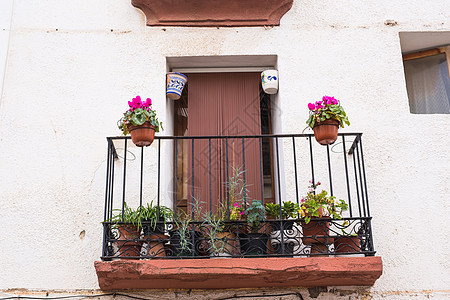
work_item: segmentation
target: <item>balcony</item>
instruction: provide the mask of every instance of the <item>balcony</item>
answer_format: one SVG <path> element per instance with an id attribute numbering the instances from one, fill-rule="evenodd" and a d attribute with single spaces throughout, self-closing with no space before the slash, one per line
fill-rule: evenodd
<path id="1" fill-rule="evenodd" d="M 375 257 L 361 133 L 341 133 L 334 145 L 320 146 L 311 134 L 290 134 L 243 136 L 158 136 L 150 148 L 136 148 L 127 137 L 108 137 L 105 203 L 104 209 L 102 261 L 95 262 L 101 289 L 143 288 L 224 288 L 286 286 L 351 285 L 372 285 L 382 272 L 381 258 Z M 301 213 L 302 199 L 308 192 L 308 184 L 322 183 L 316 191 L 326 190 L 329 195 L 343 200 L 349 207 L 340 217 L 332 218 L 325 215 L 308 220 Z M 279 212 L 276 217 L 255 220 L 249 209 L 254 202 L 273 204 Z M 275 204 L 288 202 L 297 208 L 287 218 L 282 205 Z M 131 224 L 128 215 L 133 215 Z"/>

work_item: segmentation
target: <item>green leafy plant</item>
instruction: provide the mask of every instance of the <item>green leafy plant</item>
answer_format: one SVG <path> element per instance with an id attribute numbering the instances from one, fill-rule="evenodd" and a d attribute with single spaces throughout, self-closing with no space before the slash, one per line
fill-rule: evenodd
<path id="1" fill-rule="evenodd" d="M 300 207 L 298 203 L 294 203 L 290 201 L 285 201 L 287 202 L 283 202 L 282 211 L 282 215 L 283 219 L 295 218 L 297 215 Z"/>
<path id="2" fill-rule="evenodd" d="M 319 193 L 316 192 L 316 189 L 321 183 L 314 184 L 310 182 L 309 190 L 306 196 L 301 199 L 301 204 L 299 212 L 301 216 L 305 218 L 305 223 L 308 224 L 312 217 L 319 217 L 330 216 L 335 219 L 342 219 L 342 213 L 348 209 L 348 206 L 343 199 L 336 200 L 336 197 L 332 196 L 329 196 L 327 191 L 323 190 Z"/>
<path id="3" fill-rule="evenodd" d="M 108 219 L 107 222 L 112 222 L 116 228 L 119 223 L 129 223 L 137 227 L 138 229 L 142 227 L 141 218 L 141 207 L 139 207 L 135 210 L 134 210 L 128 206 L 126 202 L 124 204 L 123 214 L 121 209 L 115 209 L 113 210 L 115 213 L 112 218 Z"/>
<path id="4" fill-rule="evenodd" d="M 283 202 L 283 204 L 281 208 L 281 213 L 282 219 L 296 218 L 298 211 L 300 207 L 297 203 L 294 203 L 290 201 L 285 201 L 287 202 Z M 280 206 L 279 204 L 271 203 L 266 203 L 265 207 L 267 216 L 272 219 L 280 219 Z"/>
<path id="5" fill-rule="evenodd" d="M 309 127 L 314 128 L 317 122 L 322 122 L 328 119 L 336 119 L 339 123 L 340 127 L 344 128 L 344 122 L 347 126 L 351 125 L 343 108 L 338 100 L 333 97 L 327 96 L 323 96 L 322 101 L 318 101 L 314 103 L 308 103 L 309 113 L 309 117 L 306 122 Z"/>
<path id="6" fill-rule="evenodd" d="M 265 215 L 266 211 L 264 206 L 260 200 L 253 200 L 250 206 L 245 210 L 245 214 L 247 217 L 247 221 L 250 226 L 251 226 L 252 230 L 253 231 L 257 231 L 259 227 L 261 222 L 265 220 Z"/>
<path id="7" fill-rule="evenodd" d="M 158 217 L 158 206 L 153 206 L 153 201 L 149 202 L 151 203 L 147 203 L 147 206 L 141 207 L 141 219 L 144 221 L 150 222 L 150 228 L 154 230 L 156 227 L 158 221 L 163 221 L 165 225 L 168 219 L 169 220 L 173 218 L 173 210 L 165 206 L 160 205 L 159 208 L 159 220 Z"/>
<path id="8" fill-rule="evenodd" d="M 267 216 L 272 219 L 278 219 L 280 215 L 280 205 L 275 203 L 267 203 L 265 204 L 266 214 Z"/>
<path id="9" fill-rule="evenodd" d="M 136 96 L 132 101 L 128 101 L 129 109 L 123 114 L 124 116 L 118 121 L 118 125 L 119 129 L 123 132 L 123 136 L 129 134 L 129 130 L 128 126 L 131 124 L 135 126 L 139 126 L 144 124 L 146 122 L 150 122 L 151 125 L 155 127 L 155 131 L 158 132 L 163 128 L 162 123 L 157 118 L 155 109 L 153 111 L 151 107 L 152 102 L 150 98 L 147 98 L 146 101 L 142 101 L 140 96 Z"/>

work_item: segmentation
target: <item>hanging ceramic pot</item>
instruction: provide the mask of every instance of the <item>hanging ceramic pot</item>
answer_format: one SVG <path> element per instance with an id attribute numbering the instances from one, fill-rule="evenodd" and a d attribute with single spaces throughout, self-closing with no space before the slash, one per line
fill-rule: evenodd
<path id="1" fill-rule="evenodd" d="M 166 93 L 167 97 L 173 100 L 178 100 L 181 96 L 184 87 L 187 81 L 187 77 L 183 74 L 175 72 L 170 72 L 168 73 L 167 74 L 167 86 Z"/>
<path id="2" fill-rule="evenodd" d="M 276 70 L 266 70 L 261 73 L 261 81 L 264 92 L 268 94 L 276 94 L 278 90 L 278 71 Z"/>

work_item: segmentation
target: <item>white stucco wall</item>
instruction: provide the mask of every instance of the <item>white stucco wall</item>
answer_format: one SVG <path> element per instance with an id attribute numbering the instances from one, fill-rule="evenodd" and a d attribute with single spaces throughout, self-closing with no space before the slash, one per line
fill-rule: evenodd
<path id="1" fill-rule="evenodd" d="M 0 93 L 4 90 L 3 89 L 3 83 L 7 58 L 8 48 L 9 44 L 10 30 L 12 23 L 13 0 L 5 0 L 0 3 L 0 89 Z M 3 96 L 0 94 L 0 98 Z M 1 100 L 0 103 L 1 106 Z"/>
<path id="2" fill-rule="evenodd" d="M 102 227 L 106 158 L 106 136 L 120 135 L 116 123 L 127 106 L 127 101 L 138 94 L 153 99 L 153 105 L 164 122 L 170 118 L 172 106 L 166 102 L 164 86 L 167 56 L 235 55 L 277 54 L 280 79 L 278 106 L 281 113 L 279 127 L 283 133 L 300 133 L 304 130 L 308 102 L 329 94 L 341 100 L 353 124 L 345 131 L 362 132 L 375 247 L 384 264 L 384 273 L 374 286 L 360 294 L 376 298 L 400 299 L 413 294 L 420 298 L 429 295 L 444 299 L 450 296 L 450 253 L 445 244 L 450 238 L 446 223 L 450 210 L 448 202 L 450 154 L 447 147 L 450 129 L 450 115 L 414 115 L 409 112 L 398 32 L 403 31 L 450 31 L 450 2 L 446 0 L 420 1 L 357 0 L 339 1 L 294 1 L 293 8 L 282 18 L 280 27 L 254 28 L 175 28 L 145 27 L 145 16 L 127 1 L 68 1 L 46 0 L 37 1 L 11 0 L 0 3 L 0 79 L 4 84 L 0 107 L 0 225 L 3 229 L 0 246 L 0 289 L 16 288 L 53 290 L 97 289 L 98 285 L 93 263 L 101 255 Z M 384 25 L 387 19 L 398 22 L 395 26 Z M 171 124 L 166 124 L 166 134 L 172 134 Z M 326 297 L 339 298 L 332 293 Z M 290 159 L 286 153 L 287 166 Z"/>

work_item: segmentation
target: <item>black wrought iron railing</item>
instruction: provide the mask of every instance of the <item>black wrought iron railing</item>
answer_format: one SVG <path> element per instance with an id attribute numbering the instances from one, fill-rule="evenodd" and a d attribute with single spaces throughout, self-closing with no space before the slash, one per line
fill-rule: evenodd
<path id="1" fill-rule="evenodd" d="M 375 254 L 373 243 L 370 213 L 361 133 L 341 133 L 333 145 L 325 146 L 319 145 L 312 134 L 288 134 L 241 136 L 157 136 L 150 147 L 142 148 L 134 147 L 129 137 L 108 137 L 106 183 L 103 230 L 102 260 L 130 259 L 236 257 L 281 257 L 331 255 L 351 255 L 370 256 Z M 325 189 L 329 195 L 341 199 L 348 205 L 348 209 L 342 213 L 341 218 L 332 218 L 325 213 L 319 217 L 304 218 L 304 197 L 309 193 L 318 193 Z M 275 208 L 280 211 L 276 217 L 261 217 L 261 211 L 256 209 L 251 213 L 252 203 L 282 203 Z M 284 202 L 290 202 L 294 207 L 287 215 L 283 208 Z M 321 186 L 312 191 L 310 186 L 320 182 Z"/>

